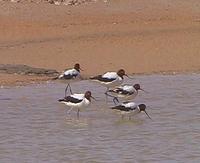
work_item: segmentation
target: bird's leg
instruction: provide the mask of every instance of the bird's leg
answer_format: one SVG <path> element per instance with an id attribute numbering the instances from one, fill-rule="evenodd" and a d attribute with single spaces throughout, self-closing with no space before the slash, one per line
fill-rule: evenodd
<path id="1" fill-rule="evenodd" d="M 115 98 L 114 97 L 114 96 L 108 94 L 106 90 L 105 95 L 107 96 Z"/>
<path id="2" fill-rule="evenodd" d="M 73 94 L 72 91 L 70 84 L 67 84 L 67 86 L 65 90 L 65 98 L 67 95 L 67 91 L 69 86 L 70 93 Z"/>
<path id="3" fill-rule="evenodd" d="M 105 95 L 113 98 L 117 98 L 116 97 L 109 94 L 108 95 L 109 88 L 107 88 L 107 92 L 106 90 Z M 118 99 L 117 100 L 118 102 Z"/>
<path id="4" fill-rule="evenodd" d="M 67 89 L 68 91 L 69 84 L 67 84 L 67 86 L 65 90 L 65 98 L 67 95 Z"/>
<path id="5" fill-rule="evenodd" d="M 106 97 L 106 101 L 108 97 L 112 97 L 113 99 L 114 104 L 116 105 L 117 104 L 116 101 L 119 103 L 119 102 L 118 98 L 107 93 L 109 89 L 105 92 Z"/>
<path id="6" fill-rule="evenodd" d="M 108 87 L 105 93 L 106 97 L 106 104 L 108 101 L 108 96 L 109 96 L 107 92 L 108 92 L 109 88 Z"/>
<path id="7" fill-rule="evenodd" d="M 105 93 L 106 97 L 108 94 L 107 93 L 109 89 L 108 87 Z"/>
<path id="8" fill-rule="evenodd" d="M 77 115 L 78 120 L 79 118 L 79 114 L 80 110 L 78 108 Z"/>
<path id="9" fill-rule="evenodd" d="M 115 104 L 119 103 L 119 101 L 117 97 L 114 97 L 113 100 L 114 104 L 117 105 Z M 117 100 L 117 103 L 116 102 Z"/>
<path id="10" fill-rule="evenodd" d="M 73 94 L 72 91 L 70 84 L 69 85 L 70 93 Z"/>
<path id="11" fill-rule="evenodd" d="M 65 113 L 70 114 L 71 110 L 72 112 L 73 107 L 71 108 Z"/>

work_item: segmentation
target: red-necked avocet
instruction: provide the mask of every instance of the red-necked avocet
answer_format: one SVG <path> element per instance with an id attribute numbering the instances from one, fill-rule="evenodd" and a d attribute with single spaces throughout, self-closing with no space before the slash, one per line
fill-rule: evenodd
<path id="1" fill-rule="evenodd" d="M 103 86 L 107 88 L 107 90 L 105 93 L 107 96 L 107 91 L 110 89 L 108 88 L 113 88 L 122 84 L 123 83 L 123 79 L 125 79 L 122 77 L 127 76 L 128 78 L 128 76 L 125 72 L 125 70 L 121 69 L 119 71 L 115 72 L 107 72 L 102 75 L 98 75 L 93 77 L 90 77 L 91 82 L 92 81 L 95 81 L 99 83 Z"/>
<path id="2" fill-rule="evenodd" d="M 138 94 L 138 91 L 141 90 L 145 92 L 140 86 L 140 84 L 129 85 L 125 84 L 126 85 L 122 85 L 118 87 L 111 89 L 108 90 L 107 94 L 112 97 L 113 95 L 114 99 L 113 97 L 113 101 L 116 105 L 116 100 L 119 104 L 119 102 L 118 98 L 120 98 L 127 101 L 127 100 L 131 100 L 135 98 Z"/>
<path id="3" fill-rule="evenodd" d="M 77 62 L 74 66 L 74 68 L 68 69 L 67 69 L 57 77 L 53 79 L 58 79 L 67 83 L 67 86 L 65 90 L 65 96 L 66 96 L 68 88 L 69 87 L 71 95 L 72 93 L 73 95 L 72 90 L 70 84 L 70 83 L 81 80 L 82 78 L 80 74 L 80 70 L 83 70 L 80 68 L 80 64 L 78 63 Z"/>
<path id="4" fill-rule="evenodd" d="M 94 96 L 93 98 L 90 91 L 86 91 L 85 94 L 74 94 L 67 96 L 62 99 L 57 100 L 61 103 L 64 103 L 66 105 L 70 107 L 71 108 L 67 111 L 67 115 L 68 114 L 72 111 L 70 110 L 77 109 L 77 117 L 79 117 L 79 112 L 81 108 L 84 108 L 88 106 L 91 102 L 91 98 L 95 99 L 94 98 Z"/>
<path id="5" fill-rule="evenodd" d="M 146 111 L 146 105 L 144 104 L 137 104 L 134 102 L 123 102 L 122 104 L 112 107 L 111 109 L 115 110 L 120 111 L 123 120 L 124 115 L 128 115 L 128 116 L 130 120 L 132 115 L 133 116 L 141 112 L 145 112 L 147 116 L 151 119 L 151 118 Z"/>

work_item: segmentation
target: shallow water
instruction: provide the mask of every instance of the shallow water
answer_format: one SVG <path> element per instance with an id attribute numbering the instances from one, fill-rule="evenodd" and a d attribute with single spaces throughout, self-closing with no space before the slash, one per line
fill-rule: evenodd
<path id="1" fill-rule="evenodd" d="M 63 97 L 65 85 L 58 82 L 20 87 L 4 88 L 0 88 L 0 162 L 4 163 L 45 162 L 52 163 L 59 162 L 149 162 L 147 163 L 163 162 L 167 163 L 172 162 L 200 162 L 200 99 L 200 74 L 192 74 L 188 75 L 161 75 L 135 76 L 134 83 L 140 83 L 143 89 L 150 93 L 140 92 L 135 101 L 139 103 L 144 103 L 149 106 L 147 110 L 153 120 L 152 122 L 144 113 L 140 113 L 131 120 L 121 120 L 120 116 L 108 107 L 113 106 L 112 99 L 109 98 L 107 103 L 103 93 L 105 89 L 97 84 L 86 81 L 72 84 L 73 92 L 85 92 L 85 90 L 91 90 L 97 101 L 93 101 L 90 107 L 80 113 L 79 121 L 76 117 L 76 112 L 72 112 L 71 116 L 66 116 L 67 107 L 57 102 L 58 99 Z M 126 80 L 125 83 L 132 83 L 132 80 Z"/>

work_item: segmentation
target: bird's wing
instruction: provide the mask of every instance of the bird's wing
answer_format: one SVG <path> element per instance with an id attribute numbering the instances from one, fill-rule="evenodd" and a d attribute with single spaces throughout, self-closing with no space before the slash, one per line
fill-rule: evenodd
<path id="1" fill-rule="evenodd" d="M 80 75 L 80 71 L 79 73 L 76 69 L 67 69 L 58 76 L 52 79 L 55 79 L 53 80 L 60 79 L 71 79 L 75 78 Z"/>
<path id="2" fill-rule="evenodd" d="M 82 101 L 84 99 L 78 99 L 71 96 L 68 96 L 63 99 L 60 99 L 57 101 L 62 102 L 67 102 L 78 103 Z"/>
<path id="3" fill-rule="evenodd" d="M 110 109 L 112 109 L 122 111 L 130 111 L 131 109 L 126 107 L 122 105 L 117 105 L 119 106 L 115 106 Z"/>
<path id="4" fill-rule="evenodd" d="M 117 78 L 117 76 L 118 76 L 116 72 L 108 72 L 102 75 L 103 78 L 111 78 L 109 79 Z"/>
<path id="5" fill-rule="evenodd" d="M 104 82 L 111 82 L 117 79 L 113 78 L 105 78 L 100 75 L 97 76 L 89 78 L 92 80 L 96 80 Z"/>
<path id="6" fill-rule="evenodd" d="M 70 95 L 71 97 L 81 100 L 84 98 L 84 94 L 74 94 Z"/>
<path id="7" fill-rule="evenodd" d="M 134 90 L 135 90 L 133 86 L 129 85 L 124 85 L 123 84 L 122 89 L 129 92 L 134 92 Z"/>
<path id="8" fill-rule="evenodd" d="M 115 80 L 116 80 L 117 76 L 118 75 L 114 72 L 108 72 L 103 75 L 100 75 L 92 77 L 89 79 L 101 81 L 104 82 L 111 82 Z"/>
<path id="9" fill-rule="evenodd" d="M 61 74 L 59 78 L 62 79 L 69 79 L 76 78 L 79 74 L 79 72 L 77 70 L 73 69 L 68 69 L 70 70 L 66 70 L 63 74 Z"/>
<path id="10" fill-rule="evenodd" d="M 134 110 L 139 106 L 134 102 L 124 102 L 123 101 L 122 106 L 129 108 L 131 109 L 129 110 Z"/>
<path id="11" fill-rule="evenodd" d="M 128 91 L 127 91 L 122 88 L 118 87 L 119 88 L 112 89 L 111 88 L 108 92 L 120 94 L 125 95 L 129 95 L 133 93 Z"/>

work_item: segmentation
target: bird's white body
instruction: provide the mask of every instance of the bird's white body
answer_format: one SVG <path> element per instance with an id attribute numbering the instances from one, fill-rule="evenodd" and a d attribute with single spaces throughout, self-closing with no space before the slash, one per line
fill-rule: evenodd
<path id="1" fill-rule="evenodd" d="M 123 82 L 123 78 L 119 76 L 116 72 L 108 72 L 106 73 L 102 75 L 101 74 L 101 78 L 102 80 L 97 79 L 93 79 L 93 81 L 95 81 L 99 83 L 103 86 L 109 88 L 113 88 L 122 84 Z"/>
<path id="2" fill-rule="evenodd" d="M 70 110 L 67 111 L 67 113 L 71 113 L 69 112 L 75 108 L 77 109 L 77 117 L 79 117 L 79 114 L 80 108 L 83 108 L 89 105 L 91 101 L 91 98 L 95 99 L 94 98 L 94 96 L 93 98 L 90 91 L 86 91 L 85 94 L 74 94 L 67 96 L 66 95 L 63 99 L 59 99 L 58 101 L 65 104 L 66 105 L 70 107 Z"/>
<path id="3" fill-rule="evenodd" d="M 80 102 L 76 103 L 72 101 L 63 101 L 60 103 L 63 103 L 71 108 L 82 108 L 87 107 L 90 103 L 90 102 L 86 97 L 85 99 L 84 94 L 73 94 L 69 96 L 72 97 L 75 99 L 80 100 Z"/>
<path id="4" fill-rule="evenodd" d="M 75 68 L 64 71 L 64 75 L 79 75 L 81 73 L 79 72 L 75 69 L 73 69 Z"/>
<path id="5" fill-rule="evenodd" d="M 60 79 L 65 82 L 67 83 L 76 82 L 74 81 L 79 81 L 81 77 L 80 72 L 73 68 L 74 69 L 69 69 L 65 71 L 59 75 L 58 79 Z"/>
<path id="6" fill-rule="evenodd" d="M 73 95 L 72 90 L 70 84 L 71 83 L 77 81 L 81 81 L 79 80 L 83 78 L 81 77 L 80 73 L 80 69 L 81 70 L 79 62 L 78 64 L 77 62 L 74 66 L 74 68 L 68 69 L 63 72 L 58 76 L 54 78 L 54 80 L 58 79 L 58 80 L 63 82 L 67 84 L 66 88 L 65 89 L 65 97 L 67 96 L 67 92 L 68 88 L 69 87 L 71 95 L 72 93 Z"/>
<path id="7" fill-rule="evenodd" d="M 139 113 L 140 113 L 140 109 L 136 103 L 134 102 L 128 102 L 126 103 L 127 102 L 121 104 L 121 106 L 124 106 L 127 110 L 127 111 L 123 110 L 119 110 L 122 115 L 126 115 L 133 116 Z M 128 111 L 129 108 L 131 110 Z"/>
<path id="8" fill-rule="evenodd" d="M 107 72 L 101 76 L 104 78 L 117 78 L 118 76 L 116 72 Z"/>
<path id="9" fill-rule="evenodd" d="M 123 99 L 124 100 L 130 100 L 135 98 L 138 94 L 138 90 L 137 90 L 131 85 L 124 85 L 111 89 L 109 89 L 108 94 L 110 94 L 112 96 Z"/>
<path id="10" fill-rule="evenodd" d="M 111 109 L 118 111 L 121 113 L 122 117 L 122 119 L 124 115 L 128 115 L 130 120 L 132 115 L 133 116 L 141 112 L 145 112 L 145 113 L 149 118 L 150 120 L 151 118 L 148 114 L 145 109 L 146 109 L 146 105 L 144 104 L 139 104 L 139 105 L 134 102 L 123 102 L 123 103 L 117 106 L 112 107 Z"/>

